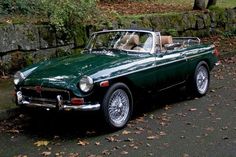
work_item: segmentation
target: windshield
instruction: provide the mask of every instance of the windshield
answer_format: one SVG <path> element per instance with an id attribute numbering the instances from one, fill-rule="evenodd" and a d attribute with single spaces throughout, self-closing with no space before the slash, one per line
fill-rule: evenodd
<path id="1" fill-rule="evenodd" d="M 153 37 L 151 33 L 145 32 L 141 32 L 123 31 L 113 31 L 109 32 L 95 33 L 90 40 L 89 44 L 87 45 L 87 49 L 92 50 L 102 50 L 119 49 L 127 51 L 140 52 L 144 52 L 148 53 L 151 52 L 153 45 Z"/>

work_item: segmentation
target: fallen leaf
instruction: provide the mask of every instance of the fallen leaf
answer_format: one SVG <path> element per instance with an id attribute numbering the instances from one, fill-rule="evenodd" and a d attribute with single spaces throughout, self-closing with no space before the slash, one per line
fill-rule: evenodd
<path id="1" fill-rule="evenodd" d="M 208 108 L 208 111 L 211 112 L 212 112 L 212 108 Z"/>
<path id="2" fill-rule="evenodd" d="M 198 109 L 194 108 L 190 108 L 192 109 L 189 109 L 189 111 L 196 111 Z"/>
<path id="3" fill-rule="evenodd" d="M 142 123 L 146 122 L 144 118 L 145 117 L 140 117 L 136 119 L 136 121 Z"/>
<path id="4" fill-rule="evenodd" d="M 155 117 L 152 113 L 151 115 L 149 115 L 150 120 L 151 119 L 155 119 Z"/>
<path id="5" fill-rule="evenodd" d="M 229 128 L 226 126 L 224 127 L 222 127 L 221 130 L 227 130 Z"/>
<path id="6" fill-rule="evenodd" d="M 183 154 L 183 157 L 189 157 L 189 154 L 185 154 L 187 153 Z"/>
<path id="7" fill-rule="evenodd" d="M 79 153 L 71 153 L 67 156 L 70 157 L 79 157 Z"/>
<path id="8" fill-rule="evenodd" d="M 110 155 L 110 154 L 109 150 L 103 150 L 102 153 L 104 155 Z"/>
<path id="9" fill-rule="evenodd" d="M 121 154 L 123 155 L 127 155 L 129 153 L 126 151 L 122 151 Z"/>
<path id="10" fill-rule="evenodd" d="M 99 142 L 95 142 L 95 146 L 96 144 L 97 146 L 102 144 Z"/>
<path id="11" fill-rule="evenodd" d="M 43 156 L 47 156 L 51 155 L 51 152 L 46 151 L 41 153 Z"/>
<path id="12" fill-rule="evenodd" d="M 171 107 L 172 106 L 166 105 L 164 109 L 167 110 L 169 110 Z"/>
<path id="13" fill-rule="evenodd" d="M 106 140 L 110 142 L 114 142 L 115 140 L 115 138 L 111 136 L 112 137 L 106 137 Z"/>
<path id="14" fill-rule="evenodd" d="M 135 131 L 135 134 L 141 134 L 143 132 L 139 131 Z"/>
<path id="15" fill-rule="evenodd" d="M 88 145 L 90 143 L 88 141 L 84 141 L 80 140 L 77 144 L 83 146 Z"/>
<path id="16" fill-rule="evenodd" d="M 215 93 L 216 92 L 213 88 L 210 92 Z"/>
<path id="17" fill-rule="evenodd" d="M 52 138 L 57 139 L 59 139 L 61 137 L 56 135 Z"/>
<path id="18" fill-rule="evenodd" d="M 86 157 L 99 157 L 99 156 L 92 154 L 91 154 Z"/>
<path id="19" fill-rule="evenodd" d="M 160 122 L 161 127 L 162 126 L 165 126 L 167 124 L 164 122 Z"/>
<path id="20" fill-rule="evenodd" d="M 65 152 L 59 152 L 55 153 L 55 156 L 62 157 L 65 155 Z"/>
<path id="21" fill-rule="evenodd" d="M 11 133 L 20 133 L 20 131 L 16 129 L 11 129 L 13 130 L 9 130 L 6 132 Z"/>
<path id="22" fill-rule="evenodd" d="M 47 141 L 41 140 L 43 141 L 38 141 L 33 144 L 36 145 L 38 147 L 43 146 L 47 146 L 49 143 L 49 141 Z"/>
<path id="23" fill-rule="evenodd" d="M 140 131 L 144 131 L 145 130 L 141 127 L 136 127 L 136 129 Z"/>
<path id="24" fill-rule="evenodd" d="M 159 139 L 159 136 L 155 135 L 153 136 L 148 136 L 147 139 L 150 140 Z"/>
<path id="25" fill-rule="evenodd" d="M 127 142 L 131 142 L 135 140 L 131 138 L 130 138 L 128 138 L 123 141 Z"/>
<path id="26" fill-rule="evenodd" d="M 18 155 L 15 157 L 27 157 L 27 155 Z"/>
<path id="27" fill-rule="evenodd" d="M 183 136 L 180 136 L 181 139 L 185 139 L 185 136 L 181 135 Z"/>
<path id="28" fill-rule="evenodd" d="M 123 135 L 127 135 L 131 133 L 130 131 L 124 130 L 122 133 Z"/>
<path id="29" fill-rule="evenodd" d="M 96 134 L 96 131 L 87 131 L 86 133 L 87 135 L 91 135 Z"/>
<path id="30" fill-rule="evenodd" d="M 159 134 L 162 136 L 165 136 L 167 134 L 163 131 L 162 130 Z"/>
<path id="31" fill-rule="evenodd" d="M 215 130 L 214 129 L 213 127 L 207 127 L 206 130 L 211 132 Z"/>

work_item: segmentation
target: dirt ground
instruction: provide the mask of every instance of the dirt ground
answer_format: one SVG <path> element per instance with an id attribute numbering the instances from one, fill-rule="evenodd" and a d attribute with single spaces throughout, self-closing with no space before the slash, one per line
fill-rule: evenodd
<path id="1" fill-rule="evenodd" d="M 230 52 L 234 52 L 236 55 L 236 36 L 227 37 L 221 36 L 213 36 L 209 37 L 206 37 L 201 39 L 202 43 L 211 43 L 215 45 L 222 55 L 223 55 Z"/>
<path id="2" fill-rule="evenodd" d="M 98 4 L 98 6 L 101 10 L 109 12 L 113 11 L 123 15 L 132 15 L 143 14 L 158 13 L 162 13 L 167 12 L 165 13 L 172 12 L 183 12 L 190 11 L 192 10 L 192 6 L 188 5 L 176 4 L 162 4 L 155 2 L 148 2 L 150 3 L 144 2 L 140 2 L 122 1 L 115 1 L 117 2 L 107 3 L 103 2 Z"/>

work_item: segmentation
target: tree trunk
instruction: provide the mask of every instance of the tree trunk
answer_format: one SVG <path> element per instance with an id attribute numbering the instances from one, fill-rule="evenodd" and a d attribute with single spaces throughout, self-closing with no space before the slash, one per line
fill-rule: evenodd
<path id="1" fill-rule="evenodd" d="M 209 0 L 207 6 L 208 9 L 210 6 L 216 5 L 217 0 Z"/>
<path id="2" fill-rule="evenodd" d="M 205 0 L 195 0 L 194 3 L 193 11 L 194 10 L 202 10 L 206 8 L 205 4 Z"/>

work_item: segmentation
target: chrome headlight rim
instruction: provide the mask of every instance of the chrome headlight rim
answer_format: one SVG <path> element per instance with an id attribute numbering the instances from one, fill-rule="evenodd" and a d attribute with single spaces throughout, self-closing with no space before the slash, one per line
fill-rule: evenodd
<path id="1" fill-rule="evenodd" d="M 81 91 L 86 93 L 91 91 L 93 88 L 94 83 L 92 78 L 88 76 L 87 77 L 86 75 L 82 77 L 79 82 L 79 87 Z"/>
<path id="2" fill-rule="evenodd" d="M 26 78 L 25 77 L 23 73 L 19 71 L 17 71 L 14 76 L 14 80 L 13 80 L 15 85 L 17 85 L 22 81 Z"/>

